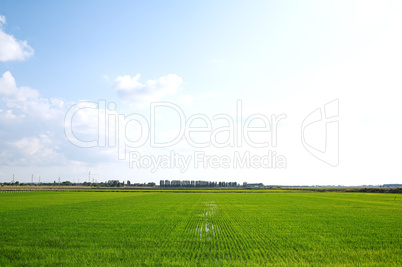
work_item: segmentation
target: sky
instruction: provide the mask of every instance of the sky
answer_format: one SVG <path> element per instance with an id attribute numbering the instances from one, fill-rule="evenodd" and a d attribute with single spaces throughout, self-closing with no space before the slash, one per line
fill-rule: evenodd
<path id="1" fill-rule="evenodd" d="M 402 140 L 400 92 L 402 88 L 402 4 L 398 1 L 102 1 L 5 1 L 0 1 L 0 182 L 21 182 L 86 181 L 129 180 L 133 183 L 157 182 L 162 179 L 251 182 L 261 182 L 267 185 L 375 185 L 402 182 L 400 167 Z"/>

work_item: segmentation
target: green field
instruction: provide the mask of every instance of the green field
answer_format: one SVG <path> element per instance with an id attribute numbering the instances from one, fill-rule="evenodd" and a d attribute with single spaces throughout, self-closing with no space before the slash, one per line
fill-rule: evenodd
<path id="1" fill-rule="evenodd" d="M 390 194 L 288 192 L 238 193 L 102 192 L 0 192 L 0 266 L 19 265 L 24 266 L 47 265 L 103 266 L 140 265 L 186 266 L 191 265 L 235 265 L 239 266 L 284 265 L 319 265 L 402 266 L 402 195 Z"/>

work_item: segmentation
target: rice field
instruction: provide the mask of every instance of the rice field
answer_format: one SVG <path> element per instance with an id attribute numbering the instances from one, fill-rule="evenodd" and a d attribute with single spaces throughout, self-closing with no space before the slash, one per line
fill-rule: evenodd
<path id="1" fill-rule="evenodd" d="M 196 266 L 200 265 L 211 266 L 324 266 L 342 265 L 377 266 L 402 266 L 402 196 L 393 194 L 287 192 L 245 193 L 215 193 L 121 192 L 31 192 L 0 192 L 0 266 L 33 266 L 37 265 L 92 266 Z"/>

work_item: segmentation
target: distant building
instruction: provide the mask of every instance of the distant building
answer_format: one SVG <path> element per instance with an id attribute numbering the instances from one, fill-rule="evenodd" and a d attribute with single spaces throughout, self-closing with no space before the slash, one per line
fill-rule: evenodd
<path id="1" fill-rule="evenodd" d="M 264 184 L 262 183 L 250 183 L 244 182 L 243 185 L 243 187 L 264 187 Z"/>
<path id="2" fill-rule="evenodd" d="M 167 180 L 160 180 L 160 187 L 203 187 L 207 188 L 220 187 L 236 187 L 238 186 L 237 182 L 223 182 L 209 181 L 205 181 L 197 180 L 199 181 L 189 180 L 171 180 L 173 181 Z"/>
<path id="3" fill-rule="evenodd" d="M 180 187 L 181 185 L 181 181 L 179 180 L 172 180 L 170 184 L 172 188 L 173 187 Z"/>

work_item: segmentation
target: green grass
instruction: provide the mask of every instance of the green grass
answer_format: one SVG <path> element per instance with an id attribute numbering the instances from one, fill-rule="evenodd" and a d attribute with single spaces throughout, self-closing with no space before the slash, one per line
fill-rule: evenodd
<path id="1" fill-rule="evenodd" d="M 143 265 L 160 266 L 217 265 L 257 266 L 266 265 L 299 265 L 320 266 L 325 265 L 402 266 L 402 195 L 387 194 L 287 192 L 247 193 L 227 193 L 93 192 L 0 192 L 0 266 L 17 265 L 23 266 L 48 265 L 100 266 Z"/>

